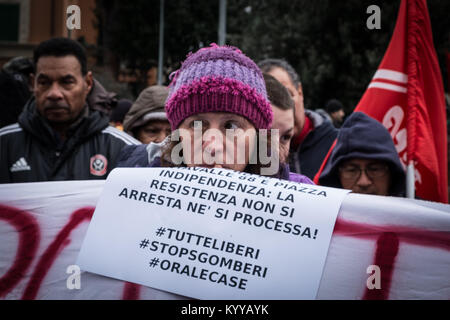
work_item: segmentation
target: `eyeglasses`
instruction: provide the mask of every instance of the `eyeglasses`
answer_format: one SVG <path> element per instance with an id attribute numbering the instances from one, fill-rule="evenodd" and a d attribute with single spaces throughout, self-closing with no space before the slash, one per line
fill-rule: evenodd
<path id="1" fill-rule="evenodd" d="M 359 166 L 351 165 L 346 165 L 338 168 L 342 178 L 349 180 L 357 180 L 361 177 L 361 173 L 363 170 L 370 179 L 374 179 L 384 177 L 388 173 L 389 169 L 388 165 L 380 164 L 373 164 L 361 169 Z"/>

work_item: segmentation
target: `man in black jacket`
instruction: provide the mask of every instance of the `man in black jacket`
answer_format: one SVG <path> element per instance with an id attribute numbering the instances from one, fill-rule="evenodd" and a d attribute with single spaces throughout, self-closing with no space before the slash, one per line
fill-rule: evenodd
<path id="1" fill-rule="evenodd" d="M 109 126 L 108 115 L 90 109 L 86 101 L 86 97 L 91 89 L 93 81 L 91 72 L 87 71 L 86 56 L 82 47 L 74 41 L 66 38 L 54 38 L 41 43 L 34 52 L 35 73 L 31 78 L 33 86 L 34 96 L 26 105 L 16 124 L 5 127 L 0 130 L 0 183 L 70 180 L 105 179 L 109 173 L 116 165 L 118 155 L 124 146 L 139 143 L 137 140 L 120 131 Z"/>
<path id="2" fill-rule="evenodd" d="M 267 59 L 257 63 L 262 71 L 271 75 L 284 85 L 288 90 L 295 104 L 294 119 L 295 123 L 294 128 L 294 134 L 291 141 L 290 160 L 290 170 L 297 173 L 303 174 L 312 179 L 318 171 L 324 159 L 337 136 L 338 131 L 331 122 L 326 120 L 317 113 L 310 110 L 305 110 L 304 103 L 302 86 L 298 75 L 291 65 L 284 60 L 278 59 Z"/>

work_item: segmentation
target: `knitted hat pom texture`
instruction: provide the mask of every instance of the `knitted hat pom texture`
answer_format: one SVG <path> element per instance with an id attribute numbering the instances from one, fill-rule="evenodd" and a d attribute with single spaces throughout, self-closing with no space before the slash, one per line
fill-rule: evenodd
<path id="1" fill-rule="evenodd" d="M 199 113 L 214 112 L 228 112 L 240 115 L 246 118 L 258 129 L 269 129 L 273 119 L 273 113 L 267 95 L 264 79 L 260 70 L 255 63 L 238 49 L 230 46 L 218 46 L 212 43 L 210 47 L 200 49 L 195 53 L 190 53 L 182 64 L 181 68 L 176 72 L 169 87 L 170 91 L 166 105 L 167 116 L 173 131 L 188 117 Z"/>

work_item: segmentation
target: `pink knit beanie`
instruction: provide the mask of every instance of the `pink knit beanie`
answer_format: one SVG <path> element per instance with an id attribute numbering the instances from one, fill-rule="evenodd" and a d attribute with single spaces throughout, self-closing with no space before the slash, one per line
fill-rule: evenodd
<path id="1" fill-rule="evenodd" d="M 246 118 L 258 129 L 269 129 L 272 123 L 273 113 L 267 95 L 264 79 L 260 70 L 255 63 L 238 49 L 233 47 L 212 45 L 209 47 L 200 49 L 195 54 L 189 54 L 186 60 L 182 63 L 182 67 L 177 71 L 170 85 L 170 92 L 165 106 L 167 117 L 173 130 L 177 129 L 183 120 L 194 114 L 209 112 L 228 112 L 241 115 Z"/>

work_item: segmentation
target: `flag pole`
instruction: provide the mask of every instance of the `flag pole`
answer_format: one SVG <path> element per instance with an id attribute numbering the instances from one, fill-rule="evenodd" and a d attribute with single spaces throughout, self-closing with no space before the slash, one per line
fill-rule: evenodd
<path id="1" fill-rule="evenodd" d="M 163 61 L 163 57 L 164 51 L 163 47 L 164 43 L 164 0 L 160 0 L 160 15 L 159 36 L 159 43 L 158 64 L 158 68 L 157 81 L 158 85 L 162 85 Z"/>
<path id="2" fill-rule="evenodd" d="M 407 167 L 406 184 L 406 194 L 407 198 L 411 198 L 414 199 L 415 197 L 415 170 L 413 161 L 410 161 Z"/>

